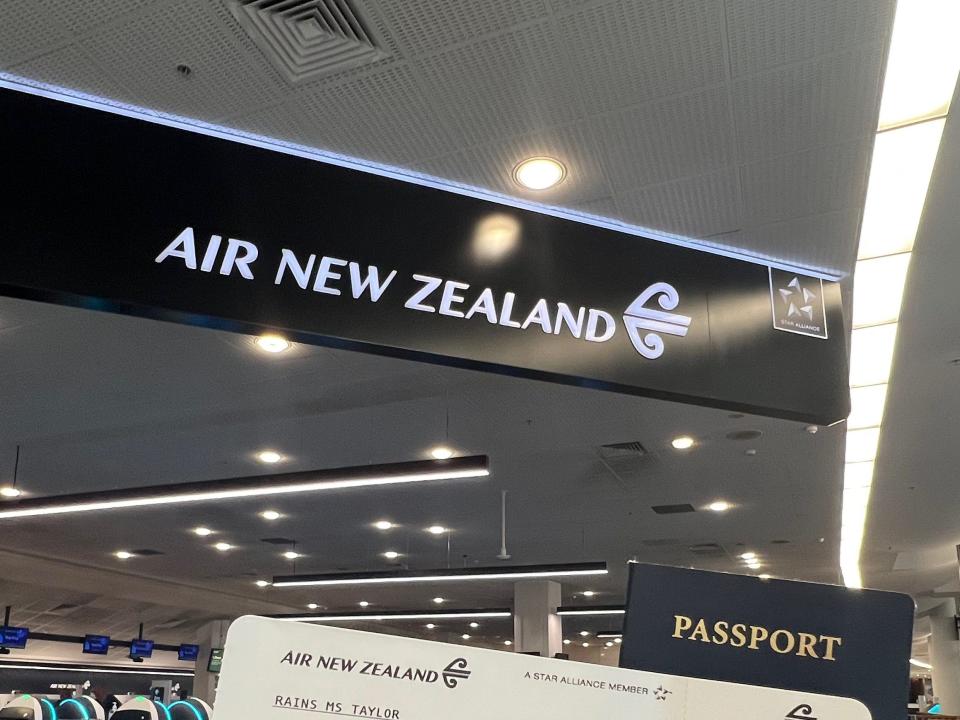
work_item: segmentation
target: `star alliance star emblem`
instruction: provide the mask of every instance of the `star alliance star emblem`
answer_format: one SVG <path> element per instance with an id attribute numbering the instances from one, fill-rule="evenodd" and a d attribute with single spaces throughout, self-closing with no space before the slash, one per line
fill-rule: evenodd
<path id="1" fill-rule="evenodd" d="M 798 276 L 794 276 L 792 280 L 788 283 L 786 288 L 780 288 L 779 293 L 783 301 L 787 307 L 787 317 L 798 317 L 805 316 L 808 321 L 812 321 L 814 316 L 814 309 L 812 301 L 817 299 L 818 296 L 804 287 L 802 287 Z"/>
<path id="2" fill-rule="evenodd" d="M 659 701 L 665 701 L 668 695 L 673 693 L 671 691 L 666 689 L 662 686 L 659 686 L 654 692 L 654 697 Z"/>
<path id="3" fill-rule="evenodd" d="M 770 296 L 774 328 L 782 331 L 824 339 L 828 338 L 827 329 L 824 283 L 821 279 L 795 272 L 769 268 Z"/>

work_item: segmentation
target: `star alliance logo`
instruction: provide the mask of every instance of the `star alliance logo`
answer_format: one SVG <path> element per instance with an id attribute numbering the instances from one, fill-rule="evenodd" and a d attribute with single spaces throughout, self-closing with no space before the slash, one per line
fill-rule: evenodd
<path id="1" fill-rule="evenodd" d="M 673 693 L 671 690 L 665 689 L 661 684 L 654 692 L 654 696 L 657 701 L 665 701 L 668 695 Z"/>
<path id="2" fill-rule="evenodd" d="M 673 310 L 679 305 L 679 294 L 671 284 L 658 282 L 651 285 L 641 293 L 624 312 L 623 321 L 632 344 L 638 353 L 648 359 L 656 359 L 664 353 L 664 342 L 659 333 L 663 333 L 682 337 L 686 336 L 692 319 L 688 316 L 666 312 L 646 307 L 647 303 L 656 296 L 662 310 Z M 641 335 L 640 330 L 652 331 Z"/>
<path id="3" fill-rule="evenodd" d="M 827 333 L 822 280 L 771 268 L 769 269 L 773 323 L 774 328 L 783 331 L 826 339 Z"/>

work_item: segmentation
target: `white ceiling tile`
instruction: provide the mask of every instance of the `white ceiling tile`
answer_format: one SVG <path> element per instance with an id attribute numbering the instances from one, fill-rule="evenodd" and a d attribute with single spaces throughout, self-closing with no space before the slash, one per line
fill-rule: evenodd
<path id="1" fill-rule="evenodd" d="M 733 77 L 754 73 L 777 66 L 810 59 L 819 55 L 844 51 L 858 44 L 875 44 L 887 34 L 891 23 L 895 0 L 726 0 L 726 14 L 731 70 Z"/>
<path id="2" fill-rule="evenodd" d="M 53 85 L 65 87 L 98 97 L 112 99 L 127 95 L 127 91 L 118 83 L 100 69 L 79 44 L 71 44 L 12 67 L 9 71 L 16 75 L 29 78 Z"/>
<path id="3" fill-rule="evenodd" d="M 70 37 L 68 29 L 57 19 L 48 12 L 39 12 L 43 8 L 37 4 L 36 0 L 1 0 L 0 5 L 0 67 L 6 68 L 10 65 L 42 53 L 47 49 L 65 41 Z"/>
<path id="4" fill-rule="evenodd" d="M 733 135 L 729 119 L 727 94 L 721 86 L 618 111 L 595 119 L 591 124 L 603 165 L 616 193 L 634 187 L 687 176 L 698 175 L 731 164 L 735 158 Z"/>
<path id="5" fill-rule="evenodd" d="M 487 34 L 506 30 L 516 25 L 547 16 L 548 10 L 545 0 L 451 0 L 440 2 L 433 0 L 366 0 L 364 5 L 381 18 L 385 26 L 389 27 L 403 53 L 407 56 L 430 52 L 462 42 L 475 39 Z"/>
<path id="6" fill-rule="evenodd" d="M 722 43 L 722 4 L 714 0 L 663 0 L 656 2 L 640 2 L 636 0 L 621 0 L 597 6 L 579 4 L 574 11 L 560 13 L 556 19 L 570 78 L 579 87 L 589 111 L 608 110 L 723 81 L 724 77 L 724 61 Z"/>
<path id="7" fill-rule="evenodd" d="M 433 157 L 453 150 L 457 145 L 453 135 L 427 96 L 420 90 L 413 69 L 405 63 L 392 63 L 344 82 L 328 84 L 306 93 L 299 93 L 292 102 L 299 114 L 296 120 L 304 127 L 307 144 L 380 162 L 407 163 L 417 158 Z"/>
<path id="8" fill-rule="evenodd" d="M 736 169 L 724 169 L 709 174 L 677 180 L 618 193 L 616 199 L 621 219 L 630 223 L 692 238 L 706 237 L 731 232 L 740 228 L 740 192 Z"/>
<path id="9" fill-rule="evenodd" d="M 880 45 L 873 45 L 740 79 L 735 82 L 733 90 L 735 119 L 741 160 L 745 161 L 872 135 L 877 121 L 880 73 L 883 54 Z"/>
<path id="10" fill-rule="evenodd" d="M 198 3 L 191 0 L 181 0 L 177 3 L 156 5 L 147 12 L 134 15 L 130 20 L 106 26 L 83 42 L 85 46 L 105 71 L 126 87 L 135 88 L 135 95 L 125 100 L 160 110 L 206 120 L 232 115 L 243 109 L 257 108 L 278 100 L 287 87 L 220 3 Z M 175 69 L 180 63 L 192 67 L 192 74 L 184 78 Z"/>
<path id="11" fill-rule="evenodd" d="M 419 164 L 417 169 L 432 175 L 449 179 L 466 184 L 473 184 L 496 192 L 518 196 L 546 204 L 566 206 L 610 196 L 610 188 L 595 154 L 591 150 L 591 141 L 582 126 L 568 126 L 547 131 L 511 138 L 462 151 Z M 520 187 L 513 181 L 512 171 L 520 161 L 535 156 L 553 157 L 563 162 L 567 170 L 567 176 L 559 186 L 542 191 L 533 191 Z"/>
<path id="12" fill-rule="evenodd" d="M 82 2 L 64 2 L 60 0 L 33 0 L 43 4 L 45 12 L 49 14 L 74 33 L 81 34 L 100 25 L 116 21 L 125 16 L 138 11 L 151 5 L 158 5 L 169 0 L 82 0 Z"/>
<path id="13" fill-rule="evenodd" d="M 578 115 L 575 87 L 562 66 L 562 50 L 549 20 L 526 26 L 514 32 L 486 38 L 417 59 L 415 65 L 423 75 L 422 88 L 429 98 L 432 110 L 443 118 L 448 116 L 463 145 L 474 145 L 495 139 L 567 124 Z"/>
<path id="14" fill-rule="evenodd" d="M 819 148 L 783 156 L 741 167 L 745 226 L 759 225 L 847 208 L 861 207 L 864 199 L 871 141 L 863 141 Z"/>
<path id="15" fill-rule="evenodd" d="M 751 253 L 775 258 L 800 265 L 826 269 L 848 267 L 854 260 L 860 213 L 859 207 L 800 217 L 780 222 L 746 227 L 734 238 L 730 238 L 726 247 L 734 246 Z"/>

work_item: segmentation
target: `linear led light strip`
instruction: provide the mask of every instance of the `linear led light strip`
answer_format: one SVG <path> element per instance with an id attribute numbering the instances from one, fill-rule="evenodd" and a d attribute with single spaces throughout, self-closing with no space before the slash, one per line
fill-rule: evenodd
<path id="1" fill-rule="evenodd" d="M 440 613 L 401 613 L 340 615 L 336 614 L 322 615 L 271 616 L 275 619 L 300 622 L 323 622 L 381 620 L 434 620 L 457 619 L 498 618 L 508 618 L 513 616 L 509 610 L 494 610 L 492 611 L 471 611 Z"/>
<path id="2" fill-rule="evenodd" d="M 899 0 L 897 7 L 882 94 L 878 131 L 876 135 L 854 278 L 853 321 L 850 361 L 851 413 L 847 422 L 840 560 L 845 585 L 855 588 L 862 587 L 859 560 L 894 351 L 899 316 L 910 259 L 946 117 L 960 69 L 960 46 L 953 33 L 960 24 L 960 3 L 956 0 Z"/>
<path id="3" fill-rule="evenodd" d="M 486 477 L 489 473 L 486 456 L 472 456 L 440 461 L 435 460 L 301 472 L 149 487 L 39 498 L 31 498 L 0 504 L 0 519 L 7 519 L 131 508 L 309 492 L 444 480 Z"/>
<path id="4" fill-rule="evenodd" d="M 0 670 L 8 668 L 17 669 L 35 670 L 64 673 L 75 672 L 114 674 L 130 674 L 164 676 L 190 677 L 194 677 L 194 673 L 159 670 L 147 668 L 143 670 L 131 670 L 104 668 L 82 667 L 63 666 L 57 667 L 52 666 L 21 664 L 14 664 L 0 663 Z"/>
<path id="5" fill-rule="evenodd" d="M 557 614 L 561 616 L 590 616 L 613 615 L 624 615 L 626 610 L 622 607 L 606 607 L 584 608 L 564 608 L 562 607 L 557 609 Z"/>
<path id="6" fill-rule="evenodd" d="M 579 563 L 560 565 L 518 566 L 514 568 L 486 567 L 446 570 L 406 571 L 378 571 L 366 573 L 356 573 L 276 576 L 273 580 L 272 587 L 335 586 L 408 583 L 421 583 L 506 580 L 594 575 L 603 575 L 608 573 L 605 562 L 597 563 Z"/>

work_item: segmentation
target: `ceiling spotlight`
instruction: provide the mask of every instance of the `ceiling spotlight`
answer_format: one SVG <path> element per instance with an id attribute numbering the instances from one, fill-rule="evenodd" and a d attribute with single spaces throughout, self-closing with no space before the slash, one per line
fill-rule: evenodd
<path id="1" fill-rule="evenodd" d="M 395 525 L 391 522 L 386 520 L 381 520 L 374 523 L 374 527 L 379 530 L 388 530 L 392 529 Z"/>
<path id="2" fill-rule="evenodd" d="M 582 631 L 581 630 L 580 634 L 582 637 L 586 637 L 590 635 L 589 631 L 584 631 L 586 630 Z"/>
<path id="3" fill-rule="evenodd" d="M 707 509 L 713 512 L 724 512 L 730 509 L 731 505 L 727 502 L 722 500 L 718 500 L 711 503 L 707 506 Z"/>
<path id="4" fill-rule="evenodd" d="M 274 464 L 279 462 L 282 460 L 282 456 L 277 452 L 270 450 L 266 450 L 259 452 L 256 456 L 257 460 L 266 464 Z"/>
<path id="5" fill-rule="evenodd" d="M 400 554 L 395 551 L 387 551 L 382 554 L 387 559 L 392 560 L 398 558 Z"/>
<path id="6" fill-rule="evenodd" d="M 369 606 L 370 604 L 369 602 L 364 600 L 359 602 L 359 606 L 365 608 Z"/>
<path id="7" fill-rule="evenodd" d="M 134 554 L 128 551 L 121 550 L 114 553 L 117 558 L 123 560 L 129 559 L 135 556 Z"/>
<path id="8" fill-rule="evenodd" d="M 758 576 L 761 580 L 769 580 L 771 577 L 771 575 L 767 573 L 763 573 Z"/>
<path id="9" fill-rule="evenodd" d="M 433 597 L 432 602 L 436 604 L 441 604 L 445 602 L 445 599 L 442 597 Z"/>
<path id="10" fill-rule="evenodd" d="M 816 425 L 811 425 L 813 424 L 805 426 L 805 431 L 810 434 L 815 434 L 819 431 L 819 427 Z"/>
<path id="11" fill-rule="evenodd" d="M 472 637 L 468 634 L 462 634 L 461 637 L 464 640 L 468 640 Z"/>
<path id="12" fill-rule="evenodd" d="M 755 560 L 757 556 L 755 552 L 745 552 L 739 555 L 741 559 L 747 561 Z"/>
<path id="13" fill-rule="evenodd" d="M 212 530 L 206 527 L 201 526 L 194 529 L 193 532 L 197 535 L 203 537 L 210 536 L 213 532 Z"/>
<path id="14" fill-rule="evenodd" d="M 431 630 L 436 628 L 436 625 L 433 623 L 429 623 L 424 627 Z"/>
<path id="15" fill-rule="evenodd" d="M 280 335 L 274 334 L 264 334 L 257 337 L 255 340 L 257 347 L 265 352 L 273 354 L 281 353 L 287 350 L 291 347 L 291 343 Z"/>
<path id="16" fill-rule="evenodd" d="M 469 627 L 473 628 L 474 629 L 479 628 L 479 623 L 475 622 L 471 622 L 470 624 L 469 622 Z"/>
<path id="17" fill-rule="evenodd" d="M 609 647 L 613 647 L 614 643 L 609 641 L 605 643 L 605 646 L 609 648 Z"/>
<path id="18" fill-rule="evenodd" d="M 747 567 L 751 569 L 758 569 L 761 567 L 761 563 L 758 561 L 751 561 L 747 563 Z"/>
<path id="19" fill-rule="evenodd" d="M 214 545 L 215 549 L 222 552 L 230 550 L 234 547 L 230 544 L 225 542 L 219 542 Z"/>
<path id="20" fill-rule="evenodd" d="M 278 511 L 272 510 L 267 510 L 260 513 L 261 517 L 266 520 L 273 521 L 278 519 L 282 516 Z"/>
<path id="21" fill-rule="evenodd" d="M 522 161 L 514 168 L 513 173 L 514 180 L 523 187 L 533 190 L 544 190 L 555 186 L 565 178 L 566 172 L 565 166 L 557 160 L 549 157 L 532 157 Z"/>
<path id="22" fill-rule="evenodd" d="M 615 638 L 614 641 L 614 643 L 618 644 L 622 643 L 622 638 Z"/>
<path id="23" fill-rule="evenodd" d="M 3 486 L 0 490 L 0 496 L 7 498 L 12 498 L 19 497 L 22 493 L 20 490 L 12 486 Z"/>
<path id="24" fill-rule="evenodd" d="M 315 610 L 319 608 L 319 605 L 316 603 L 310 603 L 306 606 L 311 610 Z"/>
<path id="25" fill-rule="evenodd" d="M 695 443 L 694 439 L 689 436 L 680 436 L 673 439 L 671 442 L 672 448 L 679 450 L 685 450 L 691 448 Z"/>
<path id="26" fill-rule="evenodd" d="M 290 550 L 283 553 L 283 557 L 289 560 L 294 560 L 303 556 L 296 551 Z"/>
<path id="27" fill-rule="evenodd" d="M 443 534 L 448 531 L 445 527 L 438 525 L 434 525 L 427 528 L 426 531 L 431 534 L 435 535 L 439 535 Z"/>
<path id="28" fill-rule="evenodd" d="M 436 446 L 429 452 L 434 459 L 441 460 L 445 460 L 450 458 L 454 455 L 454 451 L 450 448 L 445 446 Z"/>
<path id="29" fill-rule="evenodd" d="M 590 647 L 590 644 L 588 642 L 584 642 L 583 644 L 582 642 L 582 647 L 586 648 Z"/>
<path id="30" fill-rule="evenodd" d="M 563 642 L 564 645 L 569 645 L 573 642 L 572 641 L 568 639 L 564 639 Z"/>
<path id="31" fill-rule="evenodd" d="M 588 590 L 581 594 L 585 597 L 592 597 L 596 594 L 594 591 Z"/>
<path id="32" fill-rule="evenodd" d="M 503 645 L 510 646 L 513 644 L 512 641 L 508 640 L 505 640 Z"/>
<path id="33" fill-rule="evenodd" d="M 255 584 L 259 587 L 262 588 L 270 586 L 271 583 L 269 581 L 261 579 L 262 580 L 257 580 Z"/>

